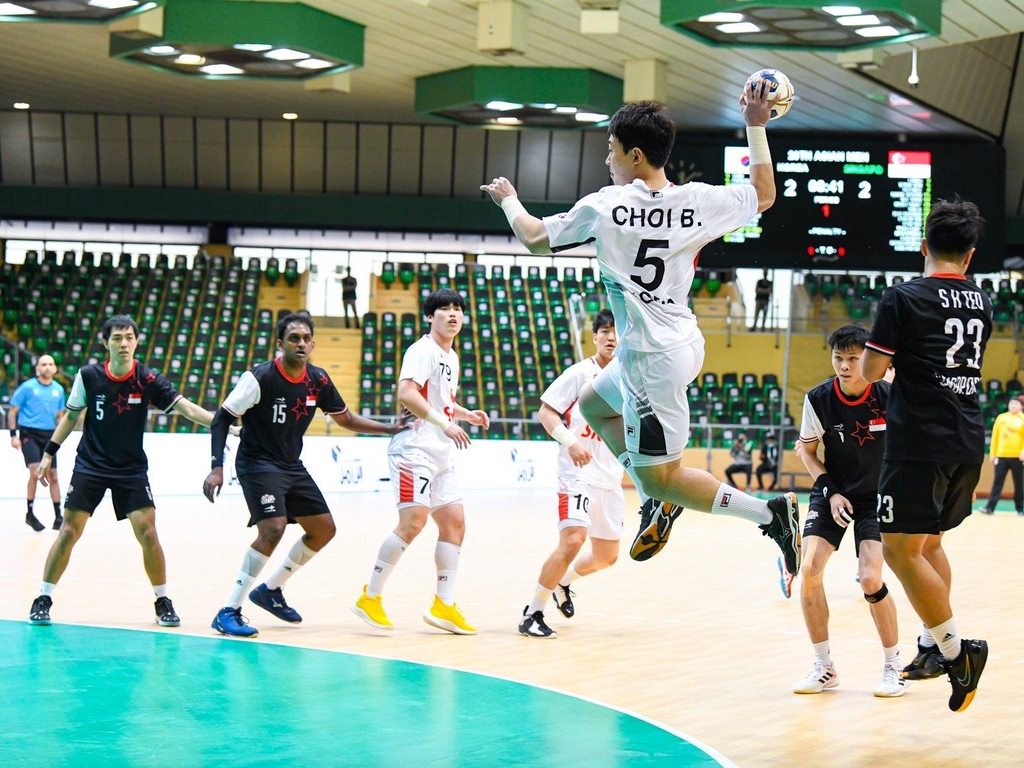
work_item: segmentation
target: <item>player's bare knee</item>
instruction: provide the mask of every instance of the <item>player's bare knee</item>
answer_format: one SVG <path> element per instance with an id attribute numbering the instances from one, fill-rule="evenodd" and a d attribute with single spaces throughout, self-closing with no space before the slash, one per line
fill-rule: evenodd
<path id="1" fill-rule="evenodd" d="M 283 516 L 279 518 L 272 518 L 262 521 L 258 526 L 259 535 L 256 542 L 268 545 L 272 548 L 276 547 L 282 538 L 286 529 L 287 521 Z M 257 545 L 256 549 L 261 550 Z"/>
<path id="2" fill-rule="evenodd" d="M 560 533 L 559 542 L 559 550 L 565 554 L 571 559 L 582 549 L 587 537 L 587 528 L 582 526 L 571 526 L 563 529 Z"/>

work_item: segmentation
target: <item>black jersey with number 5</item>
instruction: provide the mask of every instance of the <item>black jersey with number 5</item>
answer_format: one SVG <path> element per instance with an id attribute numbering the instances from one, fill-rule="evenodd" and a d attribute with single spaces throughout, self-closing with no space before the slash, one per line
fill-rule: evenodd
<path id="1" fill-rule="evenodd" d="M 148 460 L 143 449 L 143 437 L 150 405 L 166 413 L 170 411 L 181 397 L 166 378 L 136 361 L 127 376 L 116 379 L 110 371 L 109 362 L 84 366 L 76 374 L 67 403 L 68 410 L 75 413 L 86 409 L 85 425 L 78 449 L 75 471 L 93 475 L 126 474 L 145 474 L 148 469 Z"/>
<path id="2" fill-rule="evenodd" d="M 266 471 L 303 471 L 300 457 L 303 443 L 302 439 L 318 408 L 326 414 L 341 414 L 348 409 L 326 371 L 310 364 L 305 365 L 303 374 L 297 379 L 288 378 L 278 358 L 261 364 L 243 374 L 223 404 L 227 411 L 242 418 L 241 440 L 235 463 L 236 470 L 240 475 Z"/>
<path id="3" fill-rule="evenodd" d="M 868 348 L 893 358 L 896 375 L 889 403 L 885 458 L 946 463 L 980 463 L 985 459 L 985 423 L 981 412 L 978 395 L 981 385 L 981 369 L 984 351 L 992 329 L 992 307 L 989 297 L 975 284 L 960 274 L 938 273 L 887 288 L 880 301 L 878 316 L 867 344 Z"/>

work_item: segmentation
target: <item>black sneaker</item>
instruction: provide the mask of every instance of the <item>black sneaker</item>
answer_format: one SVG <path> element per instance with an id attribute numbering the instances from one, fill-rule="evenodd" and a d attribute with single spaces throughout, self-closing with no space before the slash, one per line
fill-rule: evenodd
<path id="1" fill-rule="evenodd" d="M 160 597 L 155 602 L 156 621 L 159 626 L 166 627 L 176 627 L 180 626 L 180 619 L 174 610 L 171 600 L 167 597 Z"/>
<path id="2" fill-rule="evenodd" d="M 50 625 L 51 621 L 49 612 L 52 605 L 52 598 L 47 595 L 40 595 L 34 601 L 30 610 L 29 619 L 29 623 L 37 625 Z"/>
<path id="3" fill-rule="evenodd" d="M 543 614 L 540 610 L 528 615 L 527 613 L 529 606 L 525 606 L 523 613 L 524 617 L 518 627 L 519 633 L 525 636 L 546 639 L 552 639 L 557 638 L 557 633 L 553 630 L 545 623 Z"/>
<path id="4" fill-rule="evenodd" d="M 918 641 L 918 652 L 915 658 L 903 668 L 902 677 L 908 680 L 919 680 L 932 679 L 942 675 L 946 672 L 943 666 L 941 653 L 937 645 L 929 646 L 922 645 Z"/>
<path id="5" fill-rule="evenodd" d="M 952 693 L 948 703 L 951 711 L 956 712 L 962 712 L 970 705 L 974 697 L 982 673 L 986 664 L 988 655 L 988 646 L 986 641 L 963 639 L 960 655 L 953 661 L 945 661 L 945 668 L 952 687 Z"/>
<path id="6" fill-rule="evenodd" d="M 52 528 L 54 530 L 58 530 L 62 527 L 63 521 L 63 517 L 58 514 L 55 518 Z"/>
<path id="7" fill-rule="evenodd" d="M 763 534 L 769 537 L 781 548 L 786 572 L 794 577 L 798 575 L 801 559 L 801 533 L 799 525 L 799 514 L 797 496 L 793 493 L 787 493 L 767 501 L 767 506 L 773 517 L 770 523 L 759 526 Z"/>
<path id="8" fill-rule="evenodd" d="M 574 605 L 572 599 L 575 595 L 570 589 L 568 585 L 563 585 L 559 584 L 552 594 L 555 605 L 565 618 L 572 618 L 574 615 Z"/>
<path id="9" fill-rule="evenodd" d="M 35 531 L 39 532 L 44 530 L 45 526 L 31 511 L 26 514 L 25 520 L 26 524 L 33 528 Z"/>
<path id="10" fill-rule="evenodd" d="M 640 509 L 641 521 L 639 530 L 630 549 L 630 557 L 637 561 L 644 561 L 650 559 L 661 551 L 667 543 L 673 523 L 683 511 L 683 507 L 651 498 Z"/>

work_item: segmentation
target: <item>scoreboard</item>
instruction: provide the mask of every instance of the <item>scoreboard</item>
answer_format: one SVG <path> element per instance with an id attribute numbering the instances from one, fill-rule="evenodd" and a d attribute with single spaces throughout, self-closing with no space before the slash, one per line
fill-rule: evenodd
<path id="1" fill-rule="evenodd" d="M 934 200 L 958 195 L 977 204 L 988 225 L 972 262 L 972 271 L 997 271 L 1003 261 L 1005 201 L 1005 156 L 1001 147 L 982 144 L 810 139 L 804 140 L 769 135 L 776 185 L 776 201 L 772 207 L 704 251 L 702 265 L 777 267 L 812 269 L 917 271 L 922 265 L 920 250 L 925 222 Z M 749 160 L 747 146 L 725 140 L 717 147 L 705 145 L 688 153 L 683 146 L 679 168 L 689 168 L 699 182 L 734 184 L 749 184 Z"/>

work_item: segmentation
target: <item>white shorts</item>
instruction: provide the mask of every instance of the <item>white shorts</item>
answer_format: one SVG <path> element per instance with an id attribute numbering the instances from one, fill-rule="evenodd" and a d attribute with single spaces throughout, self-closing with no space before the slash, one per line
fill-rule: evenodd
<path id="1" fill-rule="evenodd" d="M 593 538 L 617 541 L 621 539 L 624 529 L 624 515 L 625 505 L 624 494 L 621 487 L 607 489 L 594 487 L 580 480 L 564 480 L 559 477 L 558 502 L 559 522 L 558 531 L 568 527 L 579 526 L 587 527 L 589 536 Z"/>
<path id="2" fill-rule="evenodd" d="M 679 461 L 689 438 L 690 414 L 687 398 L 687 386 L 699 376 L 704 360 L 704 337 L 699 337 L 688 345 L 662 353 L 623 351 L 619 358 L 626 447 L 632 466 L 653 466 Z"/>
<path id="3" fill-rule="evenodd" d="M 388 459 L 392 486 L 398 508 L 417 506 L 427 506 L 431 513 L 442 507 L 461 502 L 462 495 L 453 471 L 451 467 L 440 467 L 421 454 L 412 453 L 401 455 L 389 455 Z"/>

